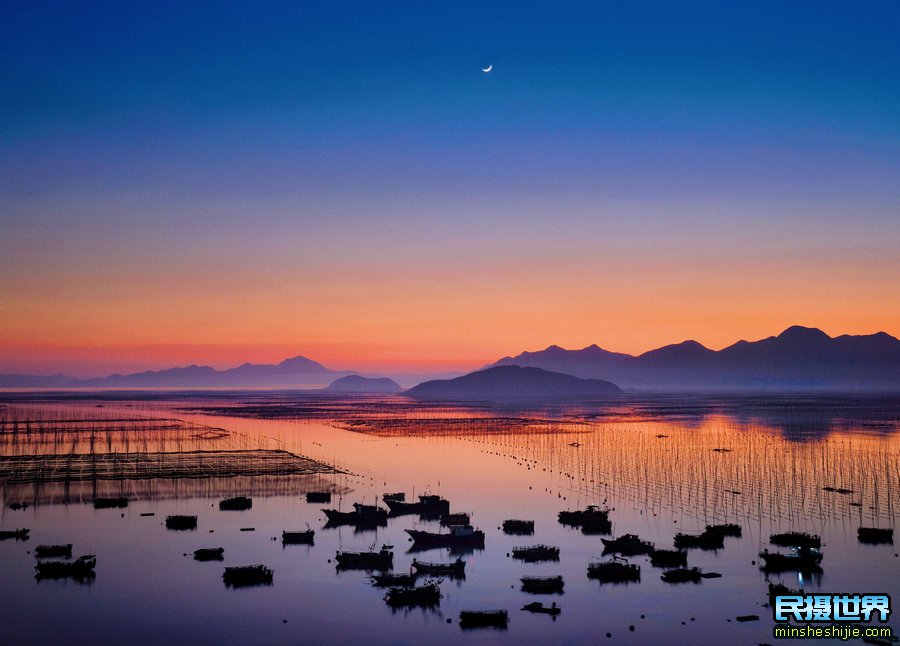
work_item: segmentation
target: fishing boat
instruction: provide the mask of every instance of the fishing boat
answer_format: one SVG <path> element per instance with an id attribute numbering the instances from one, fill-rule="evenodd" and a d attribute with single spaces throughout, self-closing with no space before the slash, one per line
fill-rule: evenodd
<path id="1" fill-rule="evenodd" d="M 461 526 L 450 526 L 448 532 L 429 532 L 421 530 L 415 530 L 409 529 L 405 530 L 415 543 L 439 546 L 452 546 L 463 545 L 479 547 L 483 548 L 485 535 L 483 531 L 474 529 L 471 525 L 465 525 Z"/>
<path id="2" fill-rule="evenodd" d="M 758 555 L 764 562 L 764 570 L 772 572 L 793 571 L 805 572 L 817 569 L 823 557 L 821 551 L 812 547 L 795 548 L 789 553 L 770 552 L 766 549 Z"/>
<path id="3" fill-rule="evenodd" d="M 569 511 L 560 511 L 558 514 L 558 522 L 566 526 L 597 528 L 606 527 L 609 523 L 609 510 L 601 508 L 595 505 L 590 505 L 583 510 Z"/>
<path id="4" fill-rule="evenodd" d="M 445 514 L 440 517 L 440 526 L 446 526 L 469 525 L 471 521 L 469 513 L 459 512 L 461 513 Z"/>
<path id="5" fill-rule="evenodd" d="M 393 501 L 397 502 L 401 502 L 405 501 L 406 497 L 405 492 L 398 492 L 394 493 L 385 493 L 382 498 L 384 502 Z"/>
<path id="6" fill-rule="evenodd" d="M 661 575 L 661 579 L 668 583 L 683 583 L 688 582 L 699 583 L 702 577 L 702 571 L 696 567 L 691 568 L 680 568 L 668 570 Z"/>
<path id="7" fill-rule="evenodd" d="M 632 556 L 642 554 L 647 554 L 653 551 L 654 545 L 650 542 L 642 540 L 639 536 L 632 534 L 626 534 L 614 539 L 600 539 L 605 547 L 604 552 L 616 553 L 628 556 Z"/>
<path id="8" fill-rule="evenodd" d="M 727 523 L 729 524 L 706 525 L 704 534 L 708 534 L 719 535 L 725 537 L 742 537 L 742 527 L 737 524 Z"/>
<path id="9" fill-rule="evenodd" d="M 366 525 L 371 526 L 382 525 L 386 525 L 388 514 L 387 510 L 376 505 L 367 505 L 358 503 L 354 503 L 352 512 L 344 512 L 339 510 L 329 509 L 323 509 L 330 525 Z"/>
<path id="10" fill-rule="evenodd" d="M 871 544 L 889 544 L 893 543 L 893 528 L 860 527 L 857 531 L 859 542 Z"/>
<path id="11" fill-rule="evenodd" d="M 315 492 L 307 492 L 305 497 L 307 503 L 331 503 L 331 492 L 325 491 L 317 491 Z"/>
<path id="12" fill-rule="evenodd" d="M 536 594 L 541 594 L 562 593 L 564 586 L 563 576 L 559 575 L 554 576 L 525 576 L 521 577 L 521 591 Z"/>
<path id="13" fill-rule="evenodd" d="M 546 614 L 554 616 L 561 614 L 561 610 L 554 601 L 550 606 L 544 606 L 542 602 L 532 602 L 522 607 L 522 611 L 528 611 L 533 613 Z"/>
<path id="14" fill-rule="evenodd" d="M 560 548 L 558 547 L 540 544 L 532 546 L 523 546 L 513 547 L 512 552 L 512 558 L 528 562 L 555 561 L 559 561 Z"/>
<path id="15" fill-rule="evenodd" d="M 411 565 L 414 570 L 420 574 L 430 574 L 455 576 L 459 577 L 464 575 L 466 562 L 459 558 L 450 563 L 441 563 L 425 562 L 414 559 Z"/>
<path id="16" fill-rule="evenodd" d="M 418 502 L 406 502 L 405 500 L 387 499 L 384 501 L 390 510 L 391 516 L 396 516 L 408 514 L 417 514 L 428 517 L 438 518 L 442 515 L 449 514 L 450 504 L 448 500 L 444 499 L 437 495 L 423 495 L 418 497 Z"/>
<path id="17" fill-rule="evenodd" d="M 36 576 L 43 579 L 56 578 L 75 578 L 77 579 L 93 577 L 96 564 L 96 557 L 93 555 L 84 555 L 73 561 L 46 561 L 38 562 L 35 567 L 37 572 Z"/>
<path id="18" fill-rule="evenodd" d="M 408 607 L 433 607 L 439 605 L 442 596 L 438 581 L 432 580 L 427 580 L 423 585 L 416 587 L 412 586 L 402 587 L 393 587 L 388 590 L 384 597 L 385 602 L 393 608 Z"/>
<path id="19" fill-rule="evenodd" d="M 38 545 L 34 550 L 34 556 L 37 558 L 71 558 L 72 552 L 72 544 L 67 544 L 63 545 Z"/>
<path id="20" fill-rule="evenodd" d="M 201 561 L 219 561 L 223 560 L 224 548 L 220 547 L 215 548 L 203 548 L 195 550 L 193 554 L 194 560 Z"/>
<path id="21" fill-rule="evenodd" d="M 310 545 L 314 544 L 314 537 L 315 533 L 314 530 L 308 530 L 304 531 L 282 531 L 282 542 L 284 545 L 293 544 L 306 544 Z"/>
<path id="22" fill-rule="evenodd" d="M 640 582 L 640 566 L 615 559 L 611 560 L 594 562 L 590 563 L 587 569 L 587 576 L 592 579 L 596 579 L 602 583 L 619 583 Z"/>
<path id="23" fill-rule="evenodd" d="M 219 503 L 219 509 L 225 511 L 242 511 L 252 509 L 252 499 L 244 496 L 238 496 L 223 499 Z"/>
<path id="24" fill-rule="evenodd" d="M 0 530 L 0 540 L 5 540 L 12 539 L 24 541 L 29 539 L 30 529 L 24 529 L 8 530 Z"/>
<path id="25" fill-rule="evenodd" d="M 239 587 L 261 585 L 271 585 L 273 581 L 273 571 L 261 564 L 243 566 L 225 567 L 223 574 L 223 580 L 228 587 Z"/>
<path id="26" fill-rule="evenodd" d="M 534 534 L 535 521 L 529 520 L 509 519 L 502 522 L 502 530 L 505 534 L 516 535 L 530 535 Z"/>
<path id="27" fill-rule="evenodd" d="M 393 566 L 393 554 L 392 547 L 384 544 L 378 552 L 372 551 L 337 551 L 335 558 L 339 568 L 344 569 L 385 570 L 390 570 Z"/>
<path id="28" fill-rule="evenodd" d="M 375 587 L 409 587 L 413 586 L 418 578 L 416 574 L 410 573 L 406 574 L 396 573 L 381 573 L 379 574 L 374 574 L 370 577 Z"/>
<path id="29" fill-rule="evenodd" d="M 705 550 L 716 550 L 724 548 L 724 535 L 705 531 L 698 535 L 691 534 L 677 533 L 674 538 L 674 544 L 676 548 L 681 549 L 699 548 Z"/>
<path id="30" fill-rule="evenodd" d="M 786 547 L 800 547 L 821 548 L 821 538 L 817 535 L 801 532 L 788 532 L 784 533 L 772 534 L 769 541 L 774 545 Z"/>
<path id="31" fill-rule="evenodd" d="M 682 567 L 687 566 L 687 552 L 680 550 L 673 550 L 655 549 L 650 553 L 651 565 L 657 567 Z"/>
<path id="32" fill-rule="evenodd" d="M 507 629 L 509 619 L 507 610 L 482 610 L 478 611 L 466 610 L 462 610 L 459 616 L 459 623 L 462 628 L 491 627 Z"/>
<path id="33" fill-rule="evenodd" d="M 165 524 L 166 528 L 170 530 L 197 530 L 197 516 L 181 515 L 169 515 L 166 519 Z"/>
<path id="34" fill-rule="evenodd" d="M 118 508 L 126 508 L 130 500 L 126 497 L 99 497 L 94 499 L 93 506 L 95 509 Z"/>

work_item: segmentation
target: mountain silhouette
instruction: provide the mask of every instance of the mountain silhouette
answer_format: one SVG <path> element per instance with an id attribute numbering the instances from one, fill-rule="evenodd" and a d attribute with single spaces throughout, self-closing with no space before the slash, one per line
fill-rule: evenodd
<path id="1" fill-rule="evenodd" d="M 583 398 L 606 397 L 621 393 L 620 388 L 612 383 L 597 379 L 585 379 L 532 367 L 500 366 L 475 372 L 452 379 L 427 381 L 407 391 L 406 395 L 420 399 L 483 400 L 530 400 L 538 398 Z"/>
<path id="2" fill-rule="evenodd" d="M 835 390 L 848 391 L 871 390 L 900 390 L 900 341 L 884 332 L 860 336 L 845 335 L 833 338 L 817 328 L 791 326 L 779 335 L 756 341 L 740 341 L 719 351 L 714 351 L 693 340 L 666 346 L 636 356 L 620 355 L 613 361 L 610 356 L 618 353 L 586 349 L 569 351 L 553 346 L 544 351 L 528 353 L 502 359 L 493 365 L 519 365 L 559 370 L 562 365 L 569 366 L 569 374 L 581 377 L 607 379 L 627 388 L 685 391 L 763 390 Z"/>

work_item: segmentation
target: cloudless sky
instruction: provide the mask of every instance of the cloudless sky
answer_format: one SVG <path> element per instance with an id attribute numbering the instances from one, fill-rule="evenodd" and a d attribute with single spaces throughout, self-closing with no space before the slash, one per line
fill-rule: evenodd
<path id="1" fill-rule="evenodd" d="M 86 374 L 193 363 L 224 366 L 304 354 L 333 367 L 378 370 L 462 369 L 550 343 L 637 352 L 692 337 L 711 347 L 768 336 L 794 323 L 817 326 L 832 334 L 900 331 L 900 8 L 898 2 L 221 2 L 85 3 L 3 2 L 0 23 L 0 371 Z"/>

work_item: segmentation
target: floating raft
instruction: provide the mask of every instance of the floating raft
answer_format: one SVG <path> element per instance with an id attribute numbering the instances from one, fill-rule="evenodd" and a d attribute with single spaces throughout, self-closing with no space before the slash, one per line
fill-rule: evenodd
<path id="1" fill-rule="evenodd" d="M 94 480 L 177 478 L 195 478 L 273 475 L 303 475 L 340 472 L 333 467 L 306 457 L 279 450 L 240 450 L 236 451 L 209 451 L 87 454 L 51 454 L 31 456 L 0 456 L 0 475 L 9 485 L 31 483 Z"/>

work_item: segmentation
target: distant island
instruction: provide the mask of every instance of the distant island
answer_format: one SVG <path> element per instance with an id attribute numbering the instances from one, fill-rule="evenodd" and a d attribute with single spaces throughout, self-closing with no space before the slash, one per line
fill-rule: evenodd
<path id="1" fill-rule="evenodd" d="M 335 393 L 398 393 L 404 389 L 398 383 L 391 379 L 387 378 L 371 378 L 358 375 L 349 375 L 336 380 L 323 390 L 324 392 Z"/>
<path id="2" fill-rule="evenodd" d="M 407 396 L 419 399 L 476 400 L 519 400 L 545 398 L 601 398 L 621 394 L 621 389 L 613 383 L 597 379 L 585 379 L 532 367 L 502 366 L 478 371 L 452 379 L 427 381 L 405 392 Z"/>

